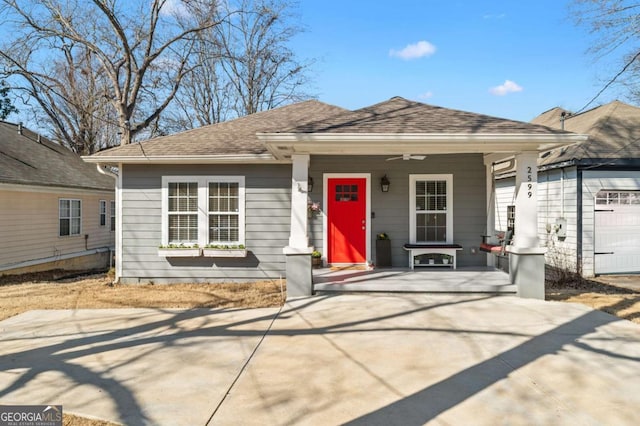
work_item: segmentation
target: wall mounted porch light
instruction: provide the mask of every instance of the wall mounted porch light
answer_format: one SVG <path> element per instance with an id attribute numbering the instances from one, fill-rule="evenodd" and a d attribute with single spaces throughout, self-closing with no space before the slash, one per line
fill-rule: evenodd
<path id="1" fill-rule="evenodd" d="M 386 174 L 381 178 L 380 183 L 380 184 L 382 192 L 387 192 L 389 191 L 390 183 L 389 179 L 387 178 Z"/>
<path id="2" fill-rule="evenodd" d="M 314 183 L 313 179 L 310 175 L 308 178 L 308 185 L 307 190 L 308 192 L 312 192 Z"/>

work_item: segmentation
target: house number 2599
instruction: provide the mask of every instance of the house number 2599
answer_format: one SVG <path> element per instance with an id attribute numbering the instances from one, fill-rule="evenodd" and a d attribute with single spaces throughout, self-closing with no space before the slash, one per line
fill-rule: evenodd
<path id="1" fill-rule="evenodd" d="M 527 168 L 527 183 L 528 181 L 527 187 L 528 193 L 527 191 L 528 198 L 531 198 L 533 194 L 532 189 L 533 189 L 532 178 L 532 169 L 529 165 Z"/>

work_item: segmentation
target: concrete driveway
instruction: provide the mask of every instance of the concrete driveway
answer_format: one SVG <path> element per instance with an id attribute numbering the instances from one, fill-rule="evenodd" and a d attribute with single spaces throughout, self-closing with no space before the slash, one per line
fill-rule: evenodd
<path id="1" fill-rule="evenodd" d="M 234 310 L 116 310 L 34 311 L 0 322 L 0 404 L 62 404 L 65 411 L 131 425 L 344 424 L 380 425 L 459 424 L 598 424 L 637 425 L 640 421 L 640 326 L 579 305 L 477 295 L 395 294 L 391 295 L 345 295 L 307 298 L 289 302 L 283 309 Z"/>

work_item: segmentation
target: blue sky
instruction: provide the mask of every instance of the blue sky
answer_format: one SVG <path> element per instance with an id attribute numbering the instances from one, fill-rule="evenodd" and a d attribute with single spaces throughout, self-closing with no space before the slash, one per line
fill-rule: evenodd
<path id="1" fill-rule="evenodd" d="M 335 0 L 300 0 L 299 7 L 300 21 L 307 31 L 296 37 L 292 46 L 298 57 L 316 59 L 311 76 L 315 84 L 309 90 L 322 101 L 351 109 L 363 107 L 397 96 L 440 106 L 526 121 L 555 106 L 559 106 L 575 111 L 583 107 L 602 87 L 615 68 L 614 58 L 599 62 L 586 52 L 590 39 L 586 29 L 577 27 L 570 18 L 567 0 L 510 1 L 402 0 L 389 1 Z M 616 99 L 615 91 L 607 91 L 591 107 Z"/>

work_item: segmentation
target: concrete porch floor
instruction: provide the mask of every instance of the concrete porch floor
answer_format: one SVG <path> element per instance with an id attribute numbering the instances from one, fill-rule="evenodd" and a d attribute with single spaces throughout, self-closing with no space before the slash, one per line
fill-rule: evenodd
<path id="1" fill-rule="evenodd" d="M 459 268 L 455 270 L 448 270 L 423 268 L 419 269 L 399 268 L 364 270 L 337 269 L 325 268 L 313 270 L 314 292 L 427 292 L 450 293 L 501 293 L 514 294 L 517 290 L 516 286 L 510 283 L 508 274 L 495 268 L 476 268 Z"/>

